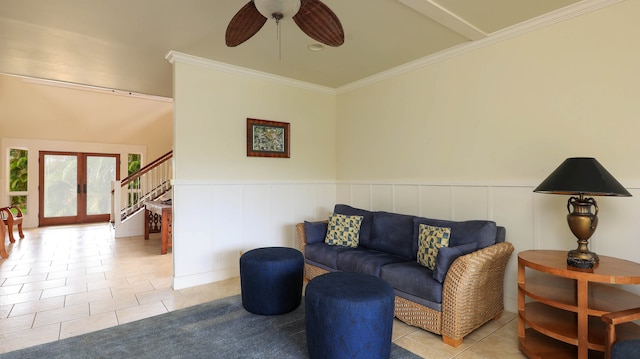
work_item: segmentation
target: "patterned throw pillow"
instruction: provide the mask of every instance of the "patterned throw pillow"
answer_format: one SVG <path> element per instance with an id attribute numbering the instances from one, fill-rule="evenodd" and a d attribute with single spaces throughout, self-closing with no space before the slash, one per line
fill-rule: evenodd
<path id="1" fill-rule="evenodd" d="M 439 249 L 443 247 L 448 247 L 451 229 L 443 227 L 436 227 L 424 224 L 420 224 L 419 229 L 418 246 L 417 259 L 418 263 L 432 270 L 434 270 Z"/>
<path id="2" fill-rule="evenodd" d="M 328 226 L 325 241 L 328 245 L 334 245 L 345 246 L 354 248 L 358 246 L 359 238 L 359 233 L 363 217 L 355 215 L 345 215 L 334 213 L 332 213 L 329 218 Z"/>

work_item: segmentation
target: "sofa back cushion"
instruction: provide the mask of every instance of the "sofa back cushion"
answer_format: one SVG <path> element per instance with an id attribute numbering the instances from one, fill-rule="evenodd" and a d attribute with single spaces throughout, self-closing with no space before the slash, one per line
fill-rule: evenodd
<path id="1" fill-rule="evenodd" d="M 357 215 L 363 217 L 362 221 L 360 225 L 359 238 L 359 245 L 366 247 L 368 247 L 371 240 L 372 221 L 373 213 L 369 211 L 352 207 L 348 205 L 342 204 L 336 204 L 334 207 L 334 213 L 346 215 Z"/>
<path id="2" fill-rule="evenodd" d="M 496 243 L 497 227 L 495 222 L 486 220 L 452 221 L 426 218 L 422 217 L 415 217 L 413 222 L 414 224 L 414 245 L 413 252 L 417 254 L 418 248 L 418 238 L 420 231 L 420 224 L 423 224 L 438 227 L 446 227 L 451 229 L 449 243 L 449 247 L 453 247 L 469 243 L 477 243 L 477 249 L 481 249 L 487 247 Z"/>
<path id="3" fill-rule="evenodd" d="M 414 242 L 417 242 L 413 235 L 414 231 L 413 226 L 413 222 L 414 216 L 385 212 L 373 212 L 373 217 L 370 243 L 364 246 L 368 248 L 400 256 L 409 259 L 416 259 L 417 243 L 414 250 Z"/>
<path id="4" fill-rule="evenodd" d="M 506 228 L 502 226 L 497 226 L 496 243 L 500 243 L 505 242 L 506 238 Z"/>

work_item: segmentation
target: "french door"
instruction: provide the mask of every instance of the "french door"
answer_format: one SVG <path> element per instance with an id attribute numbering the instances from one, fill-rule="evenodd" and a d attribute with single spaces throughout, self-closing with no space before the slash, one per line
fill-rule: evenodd
<path id="1" fill-rule="evenodd" d="M 63 152 L 41 151 L 39 155 L 39 226 L 101 222 L 108 222 L 110 218 L 112 197 L 111 192 L 111 181 L 120 179 L 120 154 L 106 154 Z"/>

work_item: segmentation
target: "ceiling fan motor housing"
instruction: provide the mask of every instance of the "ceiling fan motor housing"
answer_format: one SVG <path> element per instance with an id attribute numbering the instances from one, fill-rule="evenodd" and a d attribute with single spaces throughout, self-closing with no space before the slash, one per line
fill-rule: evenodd
<path id="1" fill-rule="evenodd" d="M 254 0 L 254 3 L 257 9 L 264 17 L 269 18 L 275 18 L 278 20 L 285 18 L 291 18 L 297 14 L 300 8 L 301 4 L 301 0 Z"/>

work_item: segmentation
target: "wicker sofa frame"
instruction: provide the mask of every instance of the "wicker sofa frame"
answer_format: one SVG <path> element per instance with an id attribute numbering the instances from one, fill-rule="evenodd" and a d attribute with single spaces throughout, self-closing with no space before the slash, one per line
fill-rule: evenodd
<path id="1" fill-rule="evenodd" d="M 509 258 L 514 250 L 513 244 L 506 242 L 501 242 L 458 258 L 450 267 L 443 284 L 442 305 L 441 312 L 396 295 L 394 313 L 395 317 L 405 323 L 434 333 L 442 336 L 444 343 L 457 348 L 462 342 L 464 337 L 490 320 L 500 318 L 504 309 L 504 276 Z M 305 279 L 310 280 L 329 271 L 305 262 Z M 295 225 L 299 247 L 304 255 L 306 244 L 306 239 L 303 222 Z"/>

